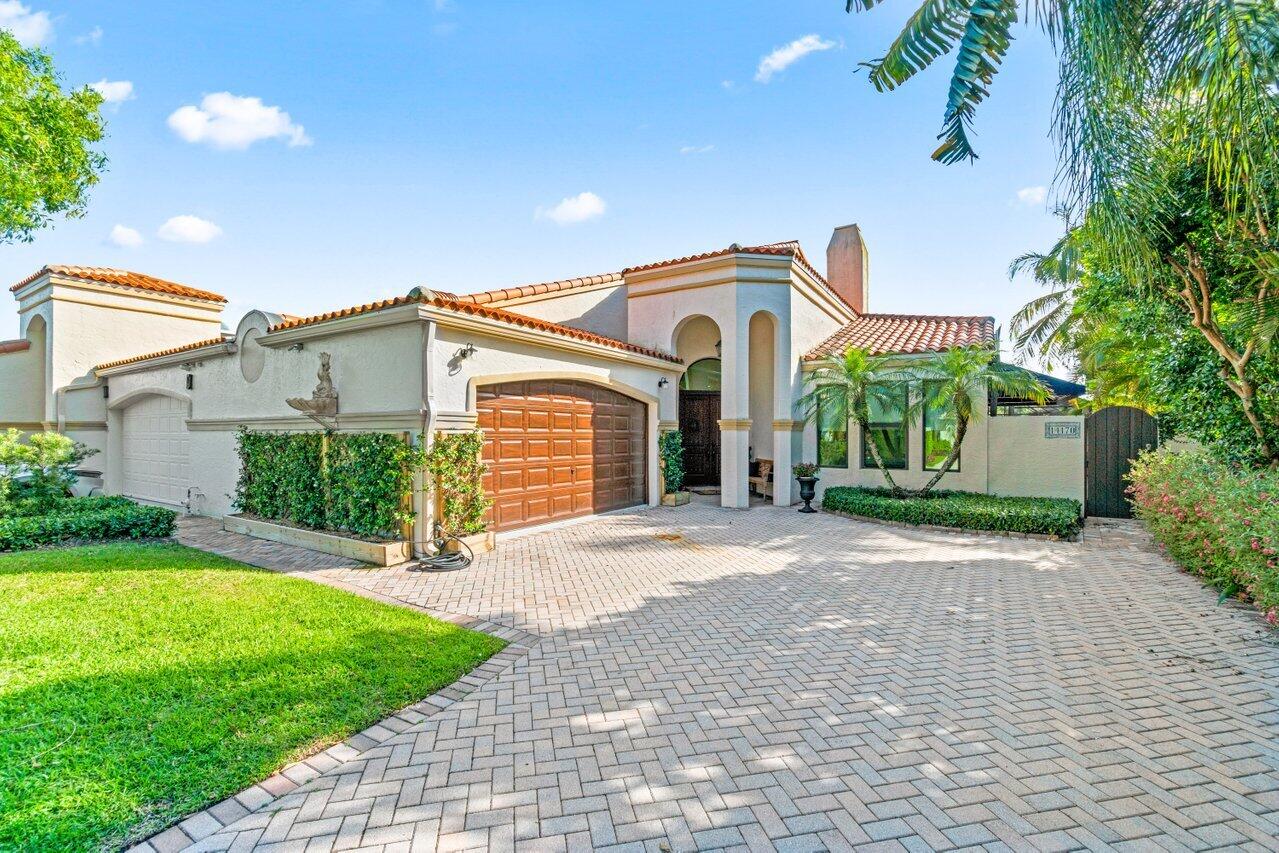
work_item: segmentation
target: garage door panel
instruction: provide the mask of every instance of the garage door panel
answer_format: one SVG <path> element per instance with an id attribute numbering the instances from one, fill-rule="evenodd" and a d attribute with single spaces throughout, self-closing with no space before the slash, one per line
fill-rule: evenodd
<path id="1" fill-rule="evenodd" d="M 154 395 L 141 398 L 122 412 L 121 465 L 123 494 L 140 500 L 176 505 L 185 504 L 191 483 L 190 466 L 190 443 L 186 425 L 187 405 L 184 401 L 161 395 Z"/>
<path id="2" fill-rule="evenodd" d="M 496 529 L 503 530 L 642 503 L 646 492 L 646 405 L 605 387 L 567 380 L 540 380 L 479 387 L 476 394 L 479 426 L 486 432 L 484 457 L 494 471 L 483 479 L 484 487 L 496 500 L 489 518 Z"/>

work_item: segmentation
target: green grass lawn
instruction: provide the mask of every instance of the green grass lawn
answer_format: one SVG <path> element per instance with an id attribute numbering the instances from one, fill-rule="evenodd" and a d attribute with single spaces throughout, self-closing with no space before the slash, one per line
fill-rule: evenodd
<path id="1" fill-rule="evenodd" d="M 502 648 L 501 640 L 458 628 L 407 609 L 385 605 L 315 583 L 260 570 L 180 545 L 134 543 L 0 555 L 0 849 L 50 850 L 113 847 L 142 838 L 271 774 L 282 766 L 335 742 L 455 680 Z"/>

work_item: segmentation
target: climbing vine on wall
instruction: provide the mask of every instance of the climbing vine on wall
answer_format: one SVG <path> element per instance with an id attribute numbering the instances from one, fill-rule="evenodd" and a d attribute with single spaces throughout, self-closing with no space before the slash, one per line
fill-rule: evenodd
<path id="1" fill-rule="evenodd" d="M 685 477 L 683 437 L 681 431 L 670 431 L 662 434 L 659 440 L 659 454 L 664 484 L 664 493 L 669 494 L 679 492 L 683 486 Z"/>
<path id="2" fill-rule="evenodd" d="M 263 518 L 311 528 L 350 532 L 369 537 L 399 538 L 401 526 L 412 520 L 411 499 L 414 475 L 423 465 L 424 453 L 393 433 L 268 433 L 242 429 L 236 437 L 240 466 L 234 501 L 240 511 Z"/>
<path id="3" fill-rule="evenodd" d="M 465 534 L 481 532 L 485 527 L 485 514 L 493 503 L 483 491 L 482 478 L 486 469 L 481 457 L 483 446 L 483 432 L 477 430 L 463 433 L 438 433 L 426 458 L 426 468 L 441 508 L 441 522 L 448 533 Z"/>

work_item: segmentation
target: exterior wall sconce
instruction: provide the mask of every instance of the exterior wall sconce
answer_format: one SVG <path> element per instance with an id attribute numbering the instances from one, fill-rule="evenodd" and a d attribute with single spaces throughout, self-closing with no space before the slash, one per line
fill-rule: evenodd
<path id="1" fill-rule="evenodd" d="M 296 352 L 304 350 L 304 343 L 299 341 L 292 344 L 288 347 L 288 351 Z"/>
<path id="2" fill-rule="evenodd" d="M 715 350 L 717 356 L 722 356 L 722 340 L 718 340 L 715 344 Z"/>
<path id="3" fill-rule="evenodd" d="M 194 386 L 194 375 L 191 373 L 187 373 L 185 379 L 185 386 L 187 390 L 193 390 Z"/>
<path id="4" fill-rule="evenodd" d="M 477 349 L 473 343 L 468 342 L 466 345 L 459 349 L 455 356 L 458 361 L 464 360 L 476 354 Z"/>
<path id="5" fill-rule="evenodd" d="M 103 399 L 109 399 L 109 387 L 106 383 L 102 387 L 102 395 Z"/>
<path id="6" fill-rule="evenodd" d="M 659 389 L 664 388 L 669 385 L 669 379 L 666 376 L 660 377 L 657 384 Z"/>

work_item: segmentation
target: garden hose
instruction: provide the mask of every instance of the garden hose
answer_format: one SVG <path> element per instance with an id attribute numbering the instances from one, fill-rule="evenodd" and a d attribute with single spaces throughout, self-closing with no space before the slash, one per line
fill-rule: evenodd
<path id="1" fill-rule="evenodd" d="M 435 522 L 434 527 L 435 538 L 430 543 L 434 549 L 434 554 L 418 561 L 409 569 L 415 571 L 451 571 L 469 567 L 474 559 L 473 551 L 462 539 L 444 530 L 440 522 Z M 446 550 L 450 542 L 455 543 L 455 550 Z"/>

